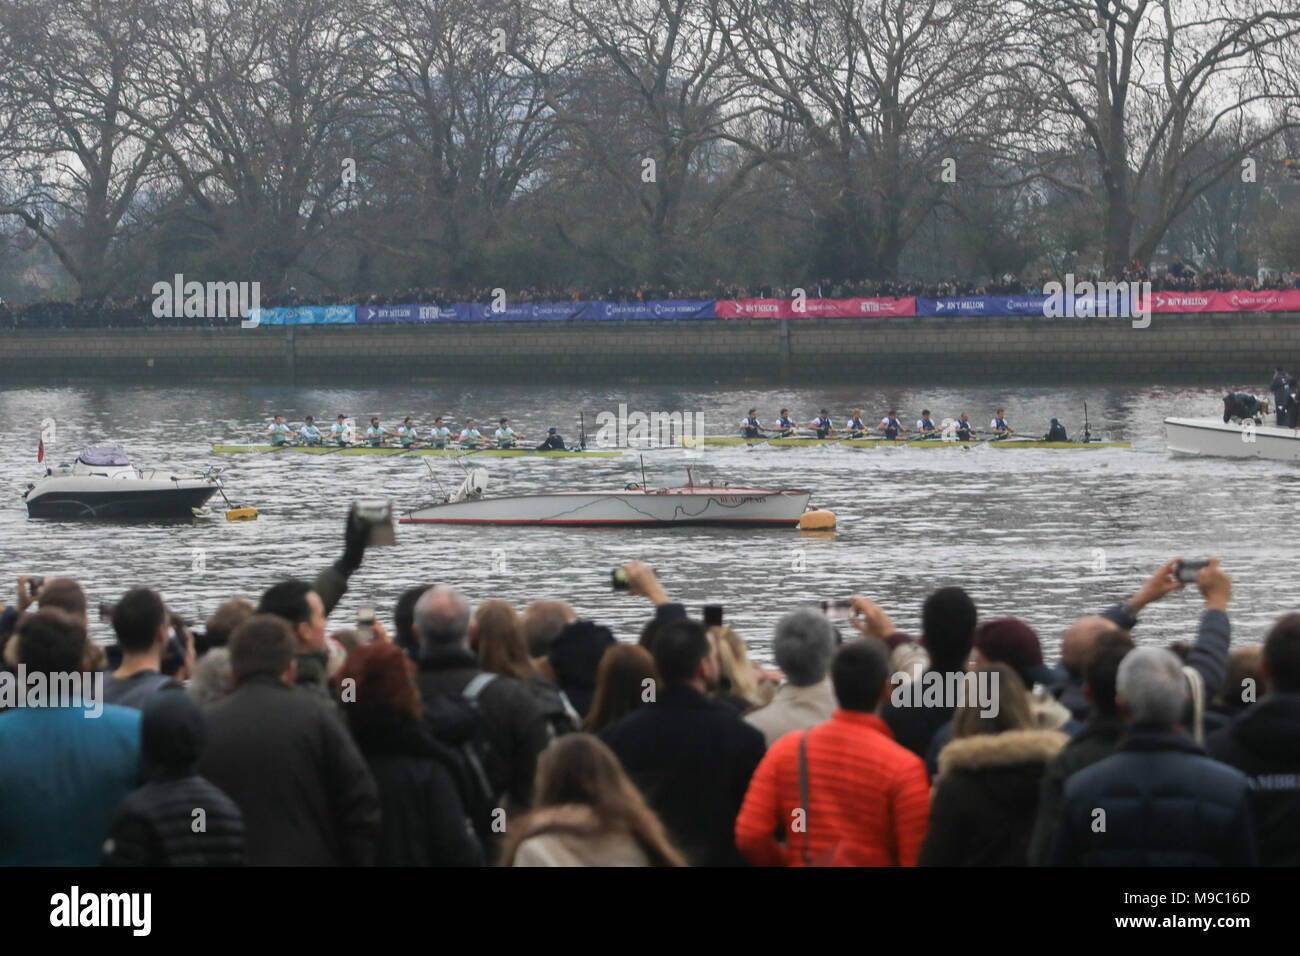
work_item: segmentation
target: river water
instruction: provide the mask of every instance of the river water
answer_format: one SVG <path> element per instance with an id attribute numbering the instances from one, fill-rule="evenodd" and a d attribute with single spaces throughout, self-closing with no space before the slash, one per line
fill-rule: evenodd
<path id="1" fill-rule="evenodd" d="M 856 406 L 871 426 L 892 406 L 909 427 L 927 406 L 938 420 L 966 411 L 983 428 L 999 405 L 1021 434 L 1042 434 L 1053 415 L 1080 432 L 1085 401 L 1094 435 L 1130 440 L 1132 449 L 1072 451 L 713 447 L 693 455 L 665 448 L 642 455 L 650 484 L 675 483 L 693 463 L 699 480 L 812 489 L 814 505 L 835 511 L 840 527 L 831 537 L 786 530 L 687 528 L 660 530 L 397 526 L 397 546 L 370 551 L 330 624 L 347 627 L 361 605 L 374 605 L 385 621 L 400 590 L 419 583 L 454 585 L 473 600 L 560 598 L 630 639 L 647 615 L 645 601 L 610 590 L 609 571 L 635 557 L 655 566 L 671 595 L 693 607 L 718 602 L 759 661 L 768 661 L 772 624 L 787 608 L 861 593 L 879 602 L 902 630 L 916 631 L 922 599 L 934 587 L 959 583 L 973 595 L 982 618 L 1016 614 L 1031 623 L 1052 652 L 1070 621 L 1128 596 L 1166 558 L 1218 556 L 1235 581 L 1231 611 L 1235 641 L 1257 643 L 1275 616 L 1296 608 L 1293 585 L 1300 551 L 1292 537 L 1300 470 L 1280 463 L 1177 459 L 1165 450 L 1161 421 L 1167 415 L 1215 415 L 1223 390 L 1174 388 L 732 390 L 728 389 L 446 386 L 317 389 L 225 386 L 170 388 L 105 386 L 0 389 L 0 446 L 6 483 L 0 490 L 0 600 L 9 601 L 17 574 L 71 575 L 83 582 L 93 606 L 135 585 L 155 586 L 183 615 L 199 619 L 231 594 L 252 595 L 284 576 L 310 576 L 340 555 L 347 504 L 356 497 L 390 497 L 400 510 L 429 497 L 432 482 L 424 461 L 450 486 L 460 471 L 451 459 L 388 456 L 212 455 L 211 443 L 255 443 L 275 411 L 294 424 L 310 413 L 326 424 L 342 411 L 362 422 L 377 413 L 391 430 L 408 413 L 427 428 L 436 414 L 486 423 L 506 414 L 530 438 L 555 424 L 566 438 L 576 439 L 580 410 L 592 438 L 598 413 L 632 410 L 702 414 L 709 433 L 731 433 L 751 405 L 769 422 L 784 405 L 805 423 L 825 404 L 839 423 Z M 188 473 L 221 464 L 232 501 L 260 509 L 257 522 L 228 523 L 218 497 L 211 517 L 176 523 L 84 523 L 28 520 L 20 493 L 40 475 L 36 441 L 53 420 L 46 463 L 70 461 L 83 445 L 115 441 L 126 446 L 136 464 Z M 640 477 L 641 461 L 634 452 L 612 459 L 477 459 L 490 473 L 488 494 L 619 487 Z M 1201 604 L 1194 587 L 1148 609 L 1136 636 L 1146 640 L 1192 639 Z"/>

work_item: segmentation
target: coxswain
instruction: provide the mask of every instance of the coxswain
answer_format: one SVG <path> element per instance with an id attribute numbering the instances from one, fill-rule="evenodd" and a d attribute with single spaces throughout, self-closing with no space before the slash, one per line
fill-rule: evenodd
<path id="1" fill-rule="evenodd" d="M 757 409 L 752 407 L 740 424 L 741 428 L 741 436 L 745 438 L 754 439 L 762 438 L 764 429 L 756 415 Z"/>
<path id="2" fill-rule="evenodd" d="M 776 424 L 778 436 L 783 438 L 790 437 L 795 434 L 797 427 L 795 423 L 789 416 L 787 408 L 781 408 Z"/>
<path id="3" fill-rule="evenodd" d="M 860 438 L 864 436 L 866 429 L 861 417 L 861 409 L 855 409 L 845 427 L 848 434 L 853 438 Z"/>
<path id="4" fill-rule="evenodd" d="M 267 432 L 270 442 L 274 446 L 280 446 L 288 444 L 292 433 L 290 429 L 284 422 L 282 415 L 278 414 L 274 416 L 273 423 L 268 427 Z"/>
<path id="5" fill-rule="evenodd" d="M 395 431 L 403 448 L 411 448 L 419 439 L 418 431 L 414 425 L 410 416 L 407 416 Z"/>
<path id="6" fill-rule="evenodd" d="M 444 423 L 443 417 L 439 416 L 435 420 L 434 424 L 428 436 L 428 441 L 431 447 L 439 449 L 444 449 L 452 438 L 452 434 L 450 430 Z"/>
<path id="7" fill-rule="evenodd" d="M 466 427 L 462 429 L 459 435 L 460 443 L 464 446 L 470 448 L 476 448 L 483 443 L 483 437 L 481 433 L 475 426 L 474 419 L 468 418 L 466 421 Z"/>
<path id="8" fill-rule="evenodd" d="M 972 430 L 967 414 L 962 412 L 958 421 L 954 423 L 955 437 L 957 441 L 970 441 L 972 436 Z"/>
<path id="9" fill-rule="evenodd" d="M 559 435 L 556 427 L 549 427 L 547 437 L 536 449 L 538 451 L 564 451 L 566 448 L 563 438 Z"/>
<path id="10" fill-rule="evenodd" d="M 884 435 L 886 440 L 897 440 L 900 432 L 905 432 L 905 429 L 898 418 L 896 409 L 891 409 L 886 417 L 882 419 L 879 428 Z"/>
<path id="11" fill-rule="evenodd" d="M 916 427 L 920 437 L 925 438 L 931 437 L 938 433 L 938 428 L 931 419 L 931 413 L 929 409 L 924 409 L 921 414 L 921 418 L 917 422 Z"/>
<path id="12" fill-rule="evenodd" d="M 337 445 L 344 446 L 350 444 L 352 439 L 352 432 L 344 415 L 339 413 L 336 423 L 331 426 L 330 433 L 331 438 Z"/>
<path id="13" fill-rule="evenodd" d="M 371 423 L 365 432 L 365 436 L 367 440 L 372 447 L 377 447 L 382 445 L 388 434 L 387 430 L 381 426 L 379 418 L 376 416 L 371 418 Z"/>
<path id="14" fill-rule="evenodd" d="M 834 433 L 834 426 L 832 421 L 826 408 L 822 408 L 819 415 L 812 421 L 808 427 L 815 431 L 817 439 L 824 439 Z"/>
<path id="15" fill-rule="evenodd" d="M 494 437 L 499 448 L 509 448 L 514 447 L 517 439 L 526 437 L 524 435 L 518 434 L 509 426 L 507 418 L 503 417 L 499 421 L 499 427 L 495 430 Z"/>
<path id="16" fill-rule="evenodd" d="M 1049 432 L 1043 438 L 1044 441 L 1058 442 L 1065 442 L 1069 441 L 1066 431 L 1057 418 L 1052 418 L 1050 424 Z"/>
<path id="17" fill-rule="evenodd" d="M 302 444 L 312 446 L 321 445 L 323 441 L 323 437 L 319 428 L 314 425 L 314 419 L 312 415 L 306 416 L 304 425 L 299 430 L 299 436 Z"/>
<path id="18" fill-rule="evenodd" d="M 1000 408 L 996 411 L 996 416 L 991 420 L 990 428 L 996 440 L 1008 437 L 1014 433 L 1013 429 L 1009 426 L 1004 417 L 1004 409 Z"/>

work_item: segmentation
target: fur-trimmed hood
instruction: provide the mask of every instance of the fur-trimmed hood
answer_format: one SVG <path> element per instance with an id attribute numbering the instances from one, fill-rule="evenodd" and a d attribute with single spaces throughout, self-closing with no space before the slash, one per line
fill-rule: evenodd
<path id="1" fill-rule="evenodd" d="M 564 805 L 544 808 L 532 813 L 524 824 L 526 834 L 516 850 L 514 866 L 648 866 L 650 861 L 647 854 L 634 837 L 627 831 L 605 829 L 590 807 L 583 805 Z"/>
<path id="2" fill-rule="evenodd" d="M 940 752 L 938 760 L 940 775 L 953 771 L 975 771 L 1029 764 L 1047 764 L 1065 745 L 1070 738 L 1064 733 L 1054 730 L 1009 730 L 998 734 L 979 734 L 953 740 Z"/>

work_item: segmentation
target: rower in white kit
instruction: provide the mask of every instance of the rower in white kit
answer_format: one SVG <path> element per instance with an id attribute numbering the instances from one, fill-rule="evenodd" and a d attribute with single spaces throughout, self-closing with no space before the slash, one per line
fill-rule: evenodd
<path id="1" fill-rule="evenodd" d="M 315 425 L 313 416 L 308 415 L 298 433 L 301 444 L 309 446 L 317 446 L 323 444 L 323 437 L 319 428 Z"/>
<path id="2" fill-rule="evenodd" d="M 331 441 L 340 446 L 344 446 L 349 445 L 352 441 L 352 430 L 343 414 L 338 414 L 336 423 L 330 427 L 330 435 Z"/>
<path id="3" fill-rule="evenodd" d="M 278 414 L 274 416 L 273 422 L 267 429 L 267 434 L 269 438 L 269 443 L 274 446 L 281 446 L 289 444 L 292 433 L 291 429 L 284 422 L 283 415 Z"/>

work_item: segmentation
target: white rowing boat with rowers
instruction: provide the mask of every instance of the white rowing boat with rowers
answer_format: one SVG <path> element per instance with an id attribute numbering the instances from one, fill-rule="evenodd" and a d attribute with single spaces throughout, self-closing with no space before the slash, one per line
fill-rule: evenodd
<path id="1" fill-rule="evenodd" d="M 570 527 L 595 526 L 645 526 L 656 527 L 694 525 L 757 526 L 796 527 L 808 506 L 811 493 L 807 490 L 742 487 L 714 483 L 696 484 L 689 468 L 686 486 L 656 488 L 630 485 L 621 490 L 599 491 L 569 491 L 484 498 L 487 480 L 485 469 L 470 469 L 460 488 L 444 502 L 413 509 L 400 519 L 401 523 L 524 525 Z"/>
<path id="2" fill-rule="evenodd" d="M 1055 450 L 1076 449 L 1129 448 L 1131 443 L 1124 441 L 1105 441 L 1094 439 L 1086 441 L 1051 441 L 1029 437 L 950 439 L 939 437 L 907 439 L 894 439 L 863 437 L 825 438 L 795 436 L 764 438 L 750 438 L 738 436 L 702 436 L 680 438 L 682 445 L 687 447 L 712 446 L 769 445 L 786 448 L 831 447 L 838 446 L 856 448 L 883 448 L 900 447 L 930 449 L 987 446 L 1001 450 L 1016 449 L 1050 449 Z"/>

